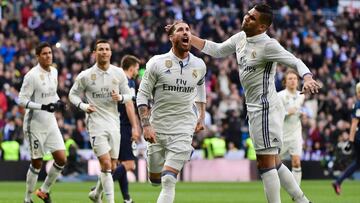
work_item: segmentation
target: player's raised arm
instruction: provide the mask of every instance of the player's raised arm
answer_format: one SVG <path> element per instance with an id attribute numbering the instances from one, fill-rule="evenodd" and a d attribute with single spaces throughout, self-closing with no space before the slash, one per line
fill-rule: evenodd
<path id="1" fill-rule="evenodd" d="M 296 68 L 300 76 L 303 78 L 304 82 L 303 89 L 303 93 L 317 93 L 320 87 L 319 83 L 315 81 L 312 77 L 312 75 L 309 69 L 302 61 L 286 50 L 276 41 L 276 40 L 272 39 L 265 45 L 265 51 L 266 59 L 269 61 L 274 61 L 289 66 L 293 68 Z"/>
<path id="2" fill-rule="evenodd" d="M 205 41 L 202 49 L 201 50 L 202 52 L 214 57 L 219 58 L 225 57 L 230 55 L 236 52 L 236 45 L 237 41 L 241 41 L 241 40 L 245 39 L 245 34 L 242 32 L 241 32 L 234 35 L 225 41 L 221 43 L 217 43 L 207 40 L 203 40 Z M 191 41 L 193 41 L 194 36 L 193 36 Z M 200 41 L 195 39 L 195 43 L 197 40 L 198 42 Z M 193 46 L 193 42 L 191 43 Z"/>

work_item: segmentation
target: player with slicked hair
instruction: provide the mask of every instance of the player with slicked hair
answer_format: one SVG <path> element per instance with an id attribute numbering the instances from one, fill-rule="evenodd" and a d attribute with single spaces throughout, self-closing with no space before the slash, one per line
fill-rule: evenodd
<path id="1" fill-rule="evenodd" d="M 124 72 L 121 68 L 115 66 L 110 64 L 111 54 L 112 54 L 109 41 L 103 40 L 98 40 L 95 45 L 94 51 L 96 62 L 93 66 L 81 72 L 77 77 L 70 91 L 69 96 L 70 101 L 77 107 L 86 113 L 86 120 L 88 132 L 91 139 L 91 146 L 100 163 L 101 171 L 97 184 L 94 190 L 89 193 L 89 198 L 94 202 L 101 202 L 101 195 L 103 190 L 108 203 L 114 203 L 114 184 L 112 176 L 112 171 L 116 168 L 120 145 L 120 123 L 118 109 L 118 103 L 123 103 L 132 102 L 133 97 L 128 86 L 128 81 Z M 84 101 L 80 96 L 84 95 Z"/>
<path id="2" fill-rule="evenodd" d="M 190 157 L 193 150 L 191 143 L 194 132 L 198 132 L 204 128 L 205 106 L 206 99 L 205 86 L 205 81 L 206 67 L 204 61 L 190 53 L 191 34 L 189 25 L 181 21 L 177 21 L 169 28 L 168 35 L 172 44 L 171 50 L 167 53 L 153 57 L 146 63 L 146 70 L 141 82 L 137 98 L 137 104 L 144 136 L 145 140 L 149 142 L 147 153 L 147 165 L 149 173 L 149 178 L 152 184 L 157 185 L 161 184 L 162 188 L 156 203 L 173 203 L 175 196 L 175 186 L 178 174 Z M 154 102 L 151 111 L 148 102 L 152 97 Z"/>

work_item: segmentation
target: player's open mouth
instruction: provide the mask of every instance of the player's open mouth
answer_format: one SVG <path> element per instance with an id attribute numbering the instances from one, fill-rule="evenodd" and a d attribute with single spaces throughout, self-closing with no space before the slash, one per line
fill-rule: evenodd
<path id="1" fill-rule="evenodd" d="M 189 42 L 189 38 L 188 37 L 184 37 L 183 39 L 182 37 L 182 43 L 184 44 L 188 44 Z"/>

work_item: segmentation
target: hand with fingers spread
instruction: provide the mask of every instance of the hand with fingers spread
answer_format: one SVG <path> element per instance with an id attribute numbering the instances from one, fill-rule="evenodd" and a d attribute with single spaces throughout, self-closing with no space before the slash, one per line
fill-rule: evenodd
<path id="1" fill-rule="evenodd" d="M 309 93 L 314 94 L 319 92 L 319 90 L 321 87 L 319 83 L 313 79 L 311 74 L 308 74 L 303 77 L 304 83 L 302 90 L 303 95 L 304 94 Z"/>

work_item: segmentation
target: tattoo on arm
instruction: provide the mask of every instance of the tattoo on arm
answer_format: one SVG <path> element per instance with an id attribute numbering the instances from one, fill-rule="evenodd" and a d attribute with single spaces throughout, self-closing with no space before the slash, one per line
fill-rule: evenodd
<path id="1" fill-rule="evenodd" d="M 150 120 L 149 122 L 150 116 L 149 110 L 148 106 L 144 105 L 140 106 L 139 105 L 138 110 L 140 118 L 142 128 L 143 127 L 150 126 Z"/>

